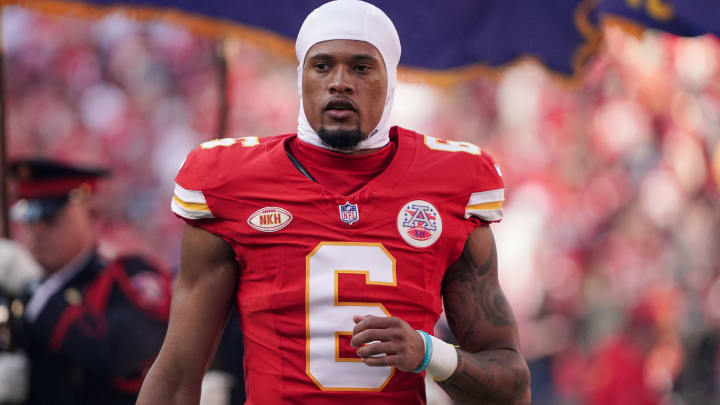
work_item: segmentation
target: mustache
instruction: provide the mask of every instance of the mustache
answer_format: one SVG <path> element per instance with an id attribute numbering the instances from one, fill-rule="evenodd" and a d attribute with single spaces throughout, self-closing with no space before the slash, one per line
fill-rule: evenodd
<path id="1" fill-rule="evenodd" d="M 324 111 L 331 110 L 348 110 L 357 111 L 357 109 L 353 103 L 349 99 L 345 98 L 334 98 L 329 100 L 325 106 Z"/>

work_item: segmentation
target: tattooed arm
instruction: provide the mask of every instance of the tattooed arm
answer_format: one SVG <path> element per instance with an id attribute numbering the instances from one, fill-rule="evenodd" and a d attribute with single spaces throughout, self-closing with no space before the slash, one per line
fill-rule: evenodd
<path id="1" fill-rule="evenodd" d="M 510 307 L 498 283 L 497 256 L 494 239 L 489 226 L 484 226 L 475 230 L 468 239 L 460 259 L 447 270 L 443 283 L 442 293 L 448 322 L 460 345 L 458 351 L 458 367 L 451 377 L 438 383 L 454 400 L 471 403 L 525 405 L 530 403 L 529 373 L 527 365 L 518 350 L 518 336 L 515 320 Z"/>

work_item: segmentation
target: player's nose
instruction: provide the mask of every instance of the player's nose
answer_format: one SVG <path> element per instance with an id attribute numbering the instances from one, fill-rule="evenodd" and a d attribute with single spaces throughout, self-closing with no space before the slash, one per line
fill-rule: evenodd
<path id="1" fill-rule="evenodd" d="M 333 70 L 328 87 L 328 89 L 331 94 L 352 94 L 356 91 L 352 81 L 351 73 L 348 68 L 342 65 L 339 65 Z"/>

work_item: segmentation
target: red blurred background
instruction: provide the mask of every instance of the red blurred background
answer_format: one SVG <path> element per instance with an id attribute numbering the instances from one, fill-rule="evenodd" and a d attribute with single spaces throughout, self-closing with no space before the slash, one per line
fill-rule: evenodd
<path id="1" fill-rule="evenodd" d="M 499 81 L 480 78 L 450 87 L 434 87 L 415 80 L 399 84 L 392 122 L 440 138 L 478 143 L 500 162 L 507 188 L 504 222 L 494 226 L 499 248 L 501 283 L 518 316 L 523 349 L 533 372 L 534 404 L 720 404 L 720 41 L 715 37 L 682 38 L 651 32 L 637 38 L 616 28 L 606 28 L 603 48 L 578 86 L 568 87 L 531 63 L 510 67 Z M 221 47 L 227 56 L 229 111 L 225 137 L 264 136 L 295 132 L 298 104 L 294 60 L 270 53 L 255 44 L 232 38 L 221 44 L 165 22 L 138 23 L 115 14 L 94 22 L 45 16 L 14 6 L 3 11 L 9 156 L 40 155 L 112 167 L 114 174 L 97 199 L 101 250 L 107 255 L 139 250 L 174 268 L 178 265 L 181 224 L 169 211 L 174 176 L 187 151 L 218 134 L 220 89 L 217 50 Z"/>

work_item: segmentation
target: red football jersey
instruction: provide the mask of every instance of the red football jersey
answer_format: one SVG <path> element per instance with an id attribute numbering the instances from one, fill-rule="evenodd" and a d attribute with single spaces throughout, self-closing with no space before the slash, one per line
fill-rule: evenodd
<path id="1" fill-rule="evenodd" d="M 390 135 L 398 150 L 386 170 L 349 196 L 339 195 L 302 175 L 286 154 L 287 143 L 296 135 L 220 139 L 207 142 L 189 154 L 177 177 L 171 210 L 189 223 L 224 238 L 233 248 L 240 268 L 237 302 L 245 341 L 245 378 L 249 404 L 425 404 L 423 376 L 389 367 L 370 367 L 361 362 L 349 344 L 355 314 L 400 317 L 414 328 L 431 332 L 442 310 L 441 283 L 446 269 L 458 259 L 469 233 L 481 223 L 501 220 L 504 191 L 500 171 L 490 156 L 471 143 L 444 141 L 393 126 Z"/>

